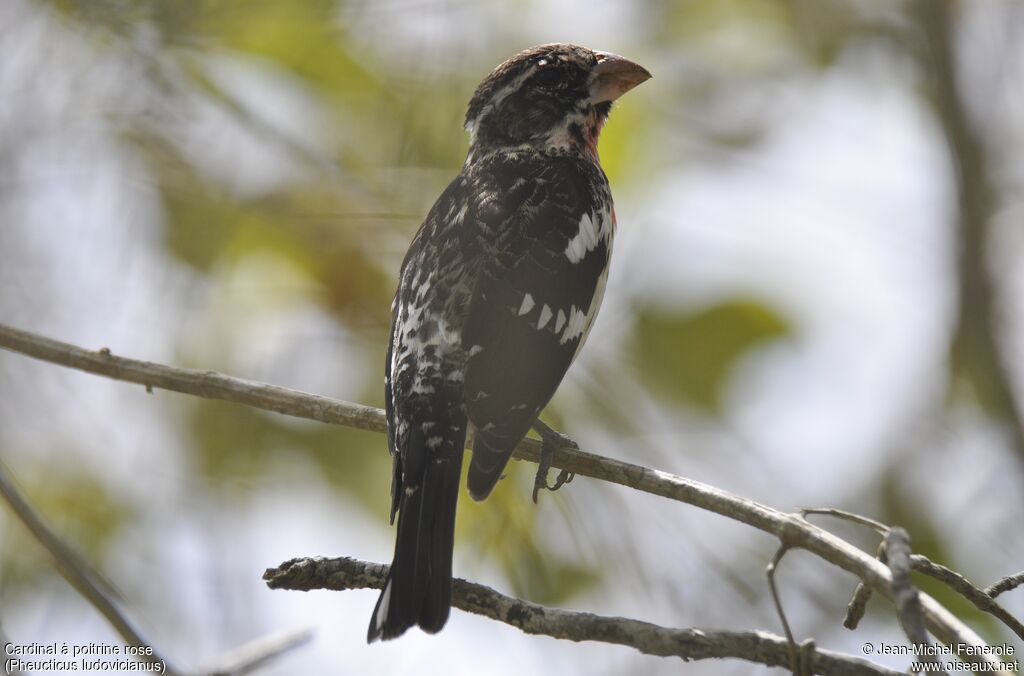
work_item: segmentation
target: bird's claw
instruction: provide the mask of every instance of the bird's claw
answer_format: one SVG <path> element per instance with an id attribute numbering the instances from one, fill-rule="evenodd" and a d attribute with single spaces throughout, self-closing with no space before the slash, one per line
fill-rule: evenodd
<path id="1" fill-rule="evenodd" d="M 541 438 L 541 446 L 539 463 L 537 472 L 535 476 L 532 498 L 534 503 L 538 503 L 538 497 L 541 490 L 556 491 L 564 485 L 571 482 L 575 476 L 574 472 L 564 469 L 560 470 L 553 485 L 548 483 L 547 477 L 556 451 L 563 448 L 578 449 L 577 443 L 567 436 L 551 428 L 538 420 L 534 428 L 539 434 Z"/>

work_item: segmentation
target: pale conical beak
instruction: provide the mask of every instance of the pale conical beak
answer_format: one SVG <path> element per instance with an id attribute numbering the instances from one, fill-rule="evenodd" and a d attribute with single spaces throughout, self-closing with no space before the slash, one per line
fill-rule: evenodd
<path id="1" fill-rule="evenodd" d="M 589 87 L 591 104 L 614 101 L 623 94 L 652 77 L 650 73 L 643 67 L 621 56 L 605 52 L 595 52 L 598 62 L 592 69 Z"/>

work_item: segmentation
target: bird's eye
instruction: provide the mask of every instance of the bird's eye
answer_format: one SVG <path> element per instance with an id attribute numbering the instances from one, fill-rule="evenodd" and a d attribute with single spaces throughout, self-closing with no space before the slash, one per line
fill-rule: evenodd
<path id="1" fill-rule="evenodd" d="M 541 67 L 532 79 L 534 83 L 541 87 L 548 88 L 552 88 L 559 84 L 561 77 L 559 69 L 551 67 Z"/>

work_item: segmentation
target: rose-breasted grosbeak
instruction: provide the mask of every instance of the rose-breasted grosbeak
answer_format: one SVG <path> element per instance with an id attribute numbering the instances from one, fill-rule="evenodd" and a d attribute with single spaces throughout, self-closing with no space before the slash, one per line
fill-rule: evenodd
<path id="1" fill-rule="evenodd" d="M 514 448 L 536 422 L 587 337 L 603 295 L 616 220 L 607 179 L 598 162 L 597 139 L 614 100 L 651 76 L 644 68 L 619 56 L 568 44 L 549 44 L 523 51 L 496 68 L 477 88 L 465 117 L 471 145 L 462 171 L 436 201 L 412 242 L 402 266 L 394 303 L 386 368 L 386 406 L 389 448 L 394 458 L 391 517 L 399 516 L 394 561 L 370 622 L 368 640 L 396 638 L 414 624 L 431 633 L 441 630 L 450 612 L 453 536 L 462 462 L 468 424 L 475 428 L 467 488 L 474 499 L 482 500 L 493 490 Z"/>

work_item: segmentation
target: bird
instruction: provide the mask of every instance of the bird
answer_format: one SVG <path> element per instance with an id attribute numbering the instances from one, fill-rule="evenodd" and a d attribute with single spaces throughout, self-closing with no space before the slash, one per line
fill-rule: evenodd
<path id="1" fill-rule="evenodd" d="M 394 558 L 370 621 L 367 640 L 393 639 L 415 625 L 430 634 L 442 630 L 450 614 L 455 519 L 467 433 L 473 433 L 467 484 L 469 495 L 478 502 L 490 495 L 517 445 L 533 427 L 542 435 L 542 455 L 550 463 L 551 447 L 567 439 L 538 420 L 587 338 L 605 291 L 616 219 L 607 177 L 599 164 L 598 137 L 616 99 L 652 76 L 645 68 L 621 56 L 567 43 L 552 43 L 521 51 L 496 67 L 479 85 L 469 102 L 465 119 L 470 145 L 462 169 L 434 203 L 412 241 L 401 266 L 392 312 L 385 368 L 385 406 L 388 448 L 392 456 L 391 522 L 398 520 Z"/>

